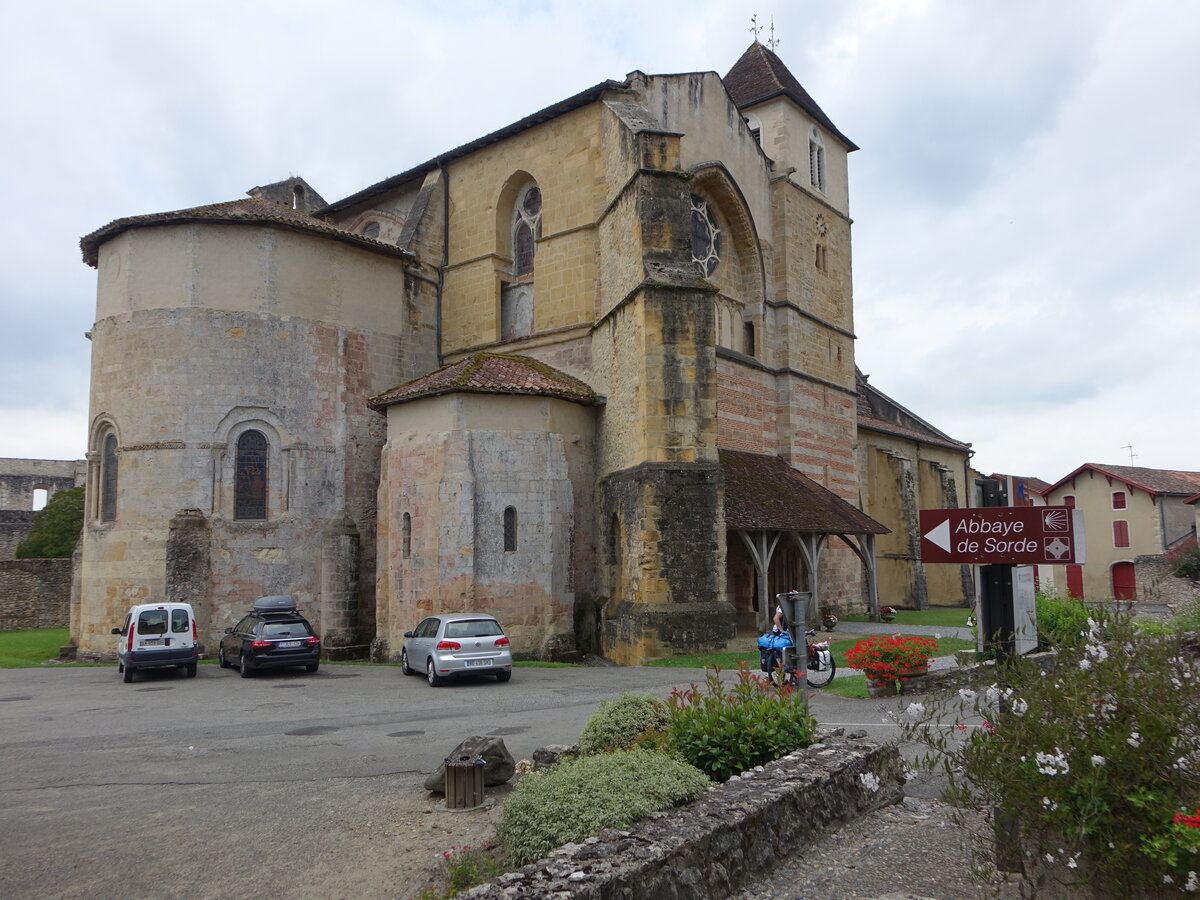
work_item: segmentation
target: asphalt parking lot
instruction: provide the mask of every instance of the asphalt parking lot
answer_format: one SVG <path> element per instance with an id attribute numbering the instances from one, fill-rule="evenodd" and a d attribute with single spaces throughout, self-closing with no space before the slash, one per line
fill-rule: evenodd
<path id="1" fill-rule="evenodd" d="M 464 736 L 498 734 L 518 760 L 544 744 L 572 744 L 599 701 L 632 690 L 661 695 L 704 677 L 700 670 L 640 667 L 518 668 L 507 685 L 485 678 L 435 689 L 394 667 L 325 665 L 315 674 L 286 670 L 243 680 L 235 672 L 204 664 L 192 680 L 177 670 L 139 672 L 134 684 L 122 684 L 114 666 L 0 670 L 0 879 L 5 897 L 218 896 L 315 884 L 316 870 L 327 883 L 312 895 L 352 895 L 361 857 L 369 861 L 382 818 L 392 823 L 399 813 L 383 799 L 420 795 L 420 783 Z M 864 728 L 880 739 L 891 735 L 875 701 L 853 701 L 817 692 L 811 706 L 821 724 Z"/>

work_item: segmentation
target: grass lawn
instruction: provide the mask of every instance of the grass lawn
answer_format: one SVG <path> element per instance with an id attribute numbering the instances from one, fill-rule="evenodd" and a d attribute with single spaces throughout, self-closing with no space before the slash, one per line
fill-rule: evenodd
<path id="1" fill-rule="evenodd" d="M 968 608 L 935 608 L 922 611 L 897 609 L 895 623 L 899 624 L 914 625 L 944 626 L 967 627 L 967 617 L 971 615 L 973 611 Z M 865 615 L 840 617 L 846 622 L 868 622 L 869 618 Z"/>
<path id="2" fill-rule="evenodd" d="M 45 660 L 57 657 L 60 648 L 69 642 L 69 628 L 8 631 L 0 632 L 0 668 L 19 668 L 39 665 Z"/>

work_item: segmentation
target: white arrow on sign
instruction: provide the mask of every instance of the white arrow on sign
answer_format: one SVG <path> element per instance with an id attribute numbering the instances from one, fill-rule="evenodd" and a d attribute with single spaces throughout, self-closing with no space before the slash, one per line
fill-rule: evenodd
<path id="1" fill-rule="evenodd" d="M 946 552 L 950 551 L 951 543 L 949 519 L 943 521 L 924 536 L 928 540 Z"/>

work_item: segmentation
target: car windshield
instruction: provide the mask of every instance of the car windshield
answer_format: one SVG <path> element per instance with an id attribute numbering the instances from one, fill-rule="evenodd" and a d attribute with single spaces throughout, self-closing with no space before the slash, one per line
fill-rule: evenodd
<path id="1" fill-rule="evenodd" d="M 304 621 L 297 622 L 275 623 L 265 623 L 262 632 L 264 638 L 308 637 L 312 634 L 310 626 Z"/>
<path id="2" fill-rule="evenodd" d="M 459 638 L 493 636 L 504 634 L 498 622 L 492 619 L 480 619 L 478 620 L 464 620 L 447 623 L 445 630 L 445 638 Z"/>

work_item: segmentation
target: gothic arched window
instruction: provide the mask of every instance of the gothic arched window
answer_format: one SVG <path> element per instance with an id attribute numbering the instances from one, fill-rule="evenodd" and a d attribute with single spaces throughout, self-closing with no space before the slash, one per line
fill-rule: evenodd
<path id="1" fill-rule="evenodd" d="M 540 237 L 540 224 L 542 201 L 539 187 L 535 184 L 531 184 L 520 193 L 514 209 L 513 222 L 513 273 L 515 277 L 520 278 L 533 275 L 537 239 Z"/>
<path id="2" fill-rule="evenodd" d="M 691 243 L 692 259 L 703 276 L 711 275 L 720 262 L 721 244 L 721 232 L 714 214 L 707 201 L 698 195 L 691 194 Z"/>
<path id="3" fill-rule="evenodd" d="M 268 441 L 260 431 L 248 430 L 237 439 L 234 481 L 234 519 L 261 520 L 267 518 L 268 472 Z"/>
<path id="4" fill-rule="evenodd" d="M 116 516 L 118 467 L 117 448 L 117 439 L 114 433 L 110 431 L 104 438 L 102 446 L 100 481 L 100 520 L 106 522 L 114 521 Z"/>

